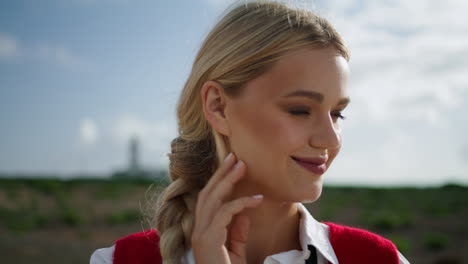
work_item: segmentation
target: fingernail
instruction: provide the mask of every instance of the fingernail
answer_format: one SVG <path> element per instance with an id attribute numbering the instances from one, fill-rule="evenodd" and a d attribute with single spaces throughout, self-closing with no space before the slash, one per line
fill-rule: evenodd
<path id="1" fill-rule="evenodd" d="M 262 199 L 263 197 L 263 195 L 261 194 L 256 195 L 252 196 L 252 198 L 257 199 Z"/>
<path id="2" fill-rule="evenodd" d="M 230 152 L 226 157 L 224 161 L 225 162 L 227 162 L 232 156 L 232 152 Z"/>
<path id="3" fill-rule="evenodd" d="M 240 160 L 235 164 L 234 169 L 239 169 L 242 165 L 243 161 Z"/>

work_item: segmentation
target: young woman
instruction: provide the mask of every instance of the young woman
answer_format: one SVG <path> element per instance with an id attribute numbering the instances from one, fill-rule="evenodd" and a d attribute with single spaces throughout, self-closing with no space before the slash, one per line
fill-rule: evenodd
<path id="1" fill-rule="evenodd" d="M 339 152 L 342 142 L 340 125 L 342 112 L 350 101 L 347 90 L 349 54 L 340 35 L 327 20 L 306 10 L 290 8 L 284 4 L 269 1 L 248 2 L 236 5 L 216 24 L 203 43 L 197 55 L 190 75 L 181 94 L 177 110 L 179 135 L 172 143 L 172 150 L 169 155 L 171 183 L 160 196 L 155 217 L 155 229 L 130 235 L 117 241 L 113 247 L 96 250 L 91 258 L 91 263 L 195 263 L 200 264 L 237 263 L 325 263 L 340 264 L 384 263 L 395 264 L 408 262 L 390 241 L 367 231 L 334 224 L 317 222 L 302 204 L 316 201 L 321 194 L 324 175 Z"/>

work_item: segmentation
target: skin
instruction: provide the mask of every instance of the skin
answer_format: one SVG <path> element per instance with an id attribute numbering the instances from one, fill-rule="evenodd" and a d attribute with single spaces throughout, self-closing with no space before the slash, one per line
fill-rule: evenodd
<path id="1" fill-rule="evenodd" d="M 339 152 L 342 144 L 340 124 L 341 111 L 346 107 L 347 89 L 349 71 L 347 61 L 333 48 L 315 49 L 309 48 L 292 52 L 283 57 L 266 73 L 248 82 L 240 96 L 233 98 L 226 95 L 220 85 L 214 81 L 209 81 L 204 84 L 201 90 L 204 114 L 213 129 L 227 138 L 232 154 L 219 168 L 199 195 L 195 215 L 195 226 L 192 235 L 192 245 L 197 263 L 262 263 L 267 256 L 294 249 L 302 250 L 299 241 L 300 216 L 296 202 L 313 202 L 321 196 L 323 176 L 308 171 L 294 161 L 291 157 L 329 157 L 325 165 L 328 169 Z M 321 93 L 322 100 L 296 94 L 300 90 L 302 95 L 308 92 Z M 257 194 L 262 194 L 264 198 L 251 198 Z M 295 96 L 284 97 L 295 92 Z"/>

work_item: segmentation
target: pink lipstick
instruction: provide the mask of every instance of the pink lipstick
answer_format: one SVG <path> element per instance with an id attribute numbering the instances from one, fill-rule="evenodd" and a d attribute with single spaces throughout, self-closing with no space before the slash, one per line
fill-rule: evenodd
<path id="1" fill-rule="evenodd" d="M 319 175 L 323 174 L 326 170 L 326 158 L 300 158 L 292 157 L 293 160 L 304 168 L 311 172 Z"/>

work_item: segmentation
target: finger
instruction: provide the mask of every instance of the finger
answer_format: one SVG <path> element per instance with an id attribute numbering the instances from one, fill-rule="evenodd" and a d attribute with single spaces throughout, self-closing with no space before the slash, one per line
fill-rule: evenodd
<path id="1" fill-rule="evenodd" d="M 203 200 L 207 198 L 204 196 L 208 196 L 217 184 L 230 170 L 235 163 L 237 159 L 235 155 L 231 151 L 226 158 L 220 166 L 211 177 L 207 184 L 205 186 L 200 193 L 199 198 L 199 199 Z"/>
<path id="2" fill-rule="evenodd" d="M 209 199 L 206 204 L 213 207 L 210 207 L 211 211 L 215 211 L 221 207 L 222 203 L 224 203 L 227 196 L 231 194 L 235 184 L 245 175 L 246 170 L 245 163 L 239 160 L 234 166 L 231 171 L 229 171 L 225 177 L 220 181 L 218 183 L 210 194 Z"/>
<path id="3" fill-rule="evenodd" d="M 217 212 L 224 202 L 226 196 L 230 194 L 234 188 L 234 184 L 245 174 L 245 165 L 242 161 L 238 161 L 232 170 L 228 173 L 226 177 L 221 180 L 216 187 L 210 194 L 210 196 L 206 196 L 204 202 L 200 206 L 199 212 L 200 216 L 199 218 L 200 223 L 204 223 L 204 226 L 208 226 Z"/>
<path id="4" fill-rule="evenodd" d="M 236 214 L 233 219 L 231 229 L 229 236 L 228 247 L 231 252 L 237 256 L 244 258 L 246 257 L 246 247 L 248 239 L 248 234 L 250 227 L 250 221 L 248 216 L 240 214 Z"/>
<path id="5" fill-rule="evenodd" d="M 235 164 L 236 158 L 233 153 L 229 153 L 222 164 L 216 171 L 208 182 L 205 186 L 200 192 L 198 196 L 195 211 L 195 220 L 194 231 L 197 231 L 199 227 L 204 229 L 209 223 L 205 219 L 207 218 L 202 216 L 206 215 L 203 207 L 205 206 L 205 201 L 209 199 L 209 195 L 214 186 L 231 168 Z M 196 223 L 203 223 L 203 227 L 201 225 Z"/>
<path id="6" fill-rule="evenodd" d="M 213 221 L 210 227 L 216 229 L 214 230 L 224 229 L 228 226 L 232 219 L 234 215 L 239 213 L 246 208 L 250 208 L 255 207 L 259 205 L 263 199 L 263 195 L 256 195 L 249 197 L 243 197 L 224 204 L 218 211 L 216 215 L 214 216 Z"/>
<path id="7" fill-rule="evenodd" d="M 210 199 L 212 198 L 215 199 L 224 200 L 228 194 L 230 194 L 235 184 L 245 175 L 246 169 L 245 163 L 243 161 L 239 160 L 234 166 L 232 170 L 228 172 L 226 176 L 218 183 L 216 187 L 212 192 Z"/>

